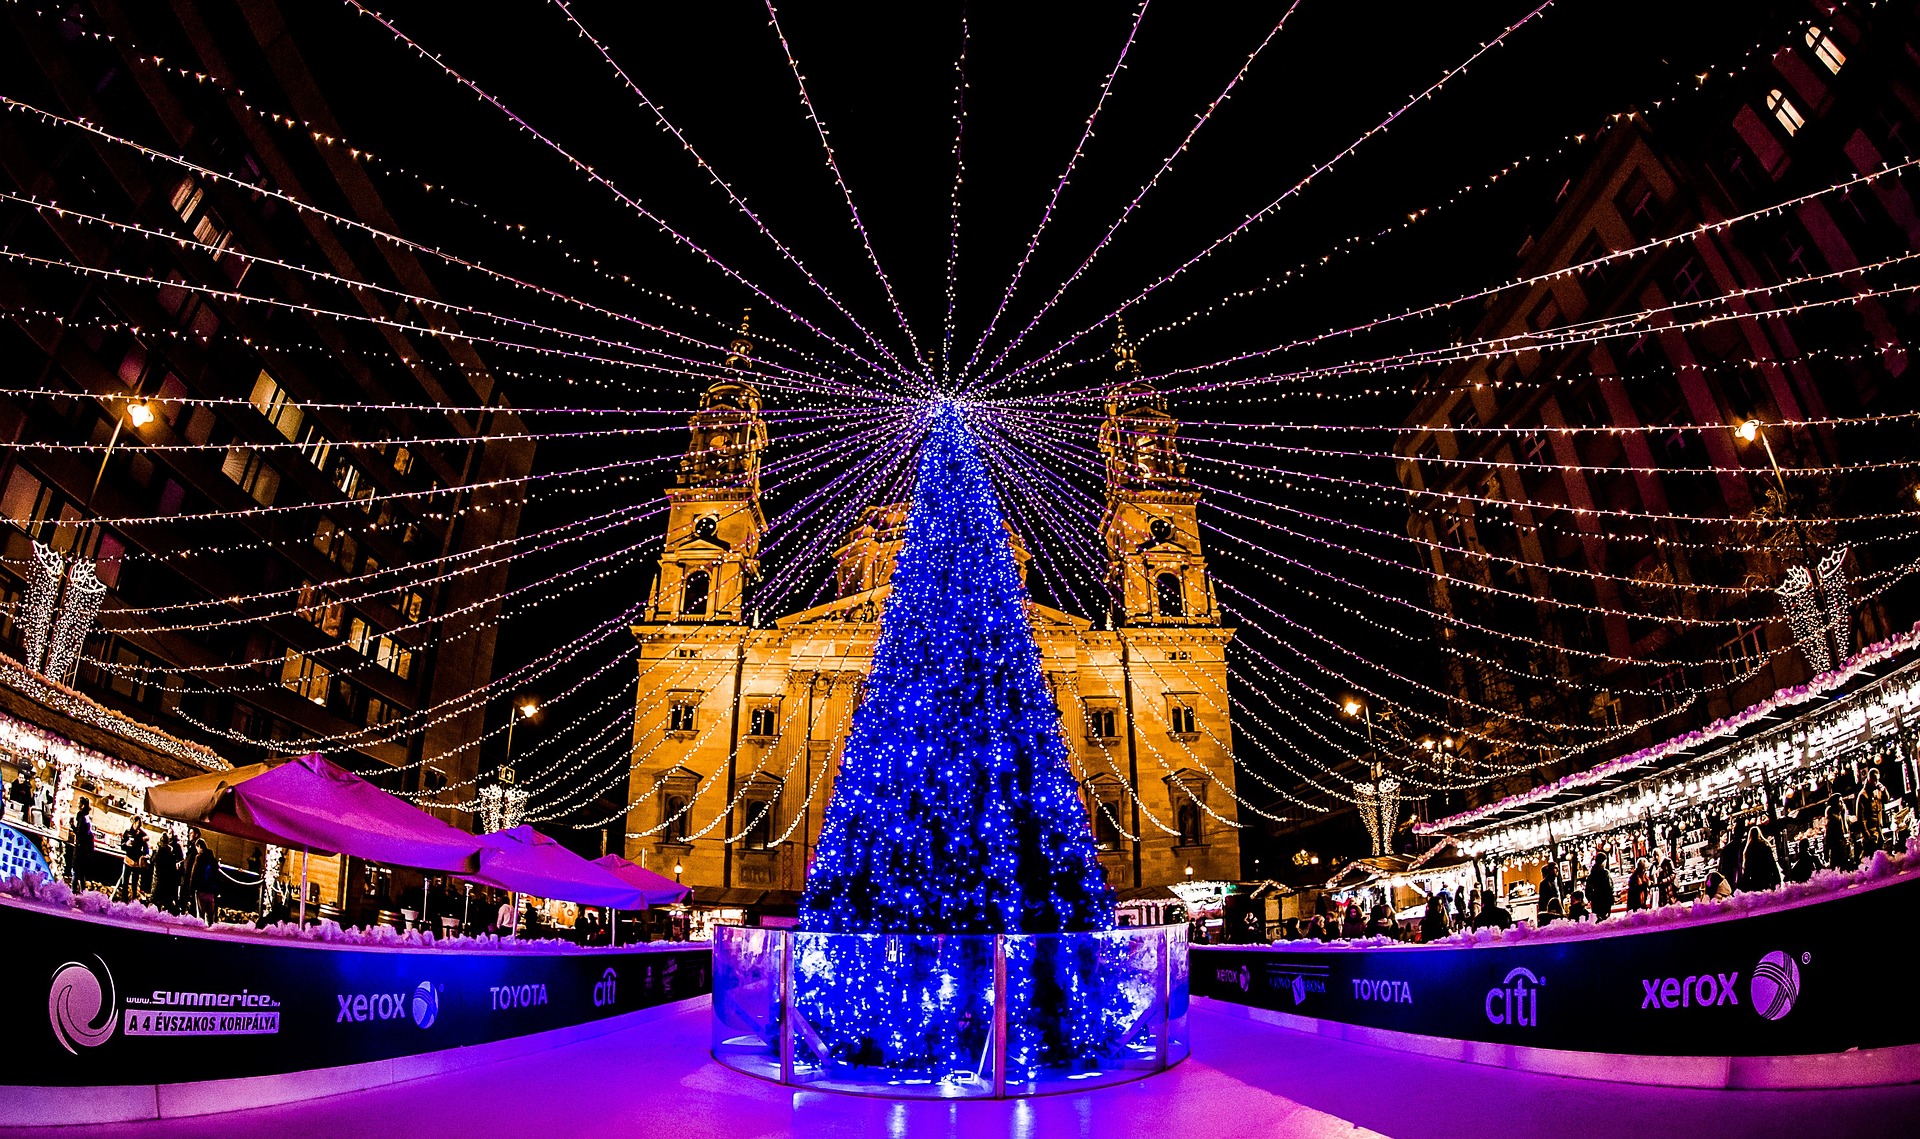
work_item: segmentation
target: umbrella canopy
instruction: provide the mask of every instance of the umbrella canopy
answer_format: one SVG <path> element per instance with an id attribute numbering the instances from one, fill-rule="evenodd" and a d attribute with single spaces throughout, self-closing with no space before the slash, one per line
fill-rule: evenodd
<path id="1" fill-rule="evenodd" d="M 263 764 L 161 784 L 147 791 L 146 805 L 152 813 L 254 841 L 327 853 L 337 852 L 375 862 L 437 872 L 467 873 L 479 866 L 479 839 L 387 793 L 315 753 L 276 765 Z"/>
<path id="2" fill-rule="evenodd" d="M 481 850 L 479 869 L 464 875 L 470 881 L 539 897 L 618 909 L 641 909 L 646 905 L 642 890 L 572 851 L 526 824 L 477 837 Z"/>
<path id="3" fill-rule="evenodd" d="M 618 855 L 610 854 L 593 861 L 593 865 L 600 866 L 641 892 L 645 906 L 627 908 L 640 908 L 680 902 L 690 895 L 691 888 L 638 865 Z"/>

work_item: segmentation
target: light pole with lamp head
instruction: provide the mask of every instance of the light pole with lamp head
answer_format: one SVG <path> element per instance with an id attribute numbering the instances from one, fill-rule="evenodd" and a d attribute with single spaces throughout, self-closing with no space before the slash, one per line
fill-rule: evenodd
<path id="1" fill-rule="evenodd" d="M 1760 441 L 1780 496 L 1780 509 L 1791 521 L 1803 566 L 1817 598 L 1825 593 L 1812 551 L 1812 543 L 1804 521 L 1792 507 L 1784 473 L 1778 462 L 1762 423 L 1756 418 L 1748 418 L 1735 428 L 1736 437 L 1747 443 Z M 1835 668 L 1845 659 L 1844 644 L 1822 611 L 1818 622 L 1823 650 L 1829 654 Z M 1915 489 L 1916 500 L 1920 500 L 1920 488 Z"/>

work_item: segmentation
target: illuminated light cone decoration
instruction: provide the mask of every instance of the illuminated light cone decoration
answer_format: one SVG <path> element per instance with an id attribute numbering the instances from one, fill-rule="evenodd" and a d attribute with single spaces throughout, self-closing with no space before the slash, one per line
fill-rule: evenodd
<path id="1" fill-rule="evenodd" d="M 1047 933 L 1112 929 L 1115 901 L 1098 864 L 1088 819 L 1072 776 L 1057 706 L 1045 678 L 1025 607 L 1025 592 L 988 475 L 961 409 L 948 403 L 937 410 L 920 458 L 916 493 L 862 704 L 856 713 L 801 904 L 801 929 L 818 932 L 944 934 Z"/>

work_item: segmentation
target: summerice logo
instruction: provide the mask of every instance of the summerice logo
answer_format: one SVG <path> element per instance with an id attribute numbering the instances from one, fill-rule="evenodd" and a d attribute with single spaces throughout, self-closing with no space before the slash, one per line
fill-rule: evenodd
<path id="1" fill-rule="evenodd" d="M 1757 1013 L 1769 1021 L 1778 1021 L 1790 1013 L 1799 995 L 1800 977 L 1798 965 L 1791 954 L 1777 949 L 1765 955 L 1754 968 L 1749 983 L 1749 995 L 1752 1006 Z"/>
<path id="2" fill-rule="evenodd" d="M 81 962 L 69 962 L 59 967 L 51 979 L 48 1006 L 49 1019 L 56 1038 L 68 1052 L 78 1055 L 77 1045 L 90 1048 L 103 1044 L 114 1034 L 117 1024 L 115 991 L 111 973 L 102 958 L 94 957 L 99 966 L 98 971 Z M 102 976 L 106 979 L 103 993 Z"/>

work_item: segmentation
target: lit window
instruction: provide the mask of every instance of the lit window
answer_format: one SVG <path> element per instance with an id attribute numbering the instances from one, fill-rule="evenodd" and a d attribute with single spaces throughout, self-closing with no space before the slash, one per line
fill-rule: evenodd
<path id="1" fill-rule="evenodd" d="M 1827 67 L 1830 73 L 1837 74 L 1846 61 L 1846 56 L 1830 35 L 1823 29 L 1817 26 L 1809 26 L 1806 35 L 1806 43 L 1823 65 Z"/>
<path id="2" fill-rule="evenodd" d="M 279 473 L 266 464 L 262 456 L 248 448 L 238 447 L 229 449 L 222 471 L 232 480 L 263 506 L 271 504 L 276 496 L 279 483 Z"/>
<path id="3" fill-rule="evenodd" d="M 261 370 L 250 395 L 251 404 L 290 442 L 298 440 L 305 413 L 268 372 Z"/>
<path id="4" fill-rule="evenodd" d="M 287 649 L 283 665 L 282 685 L 303 698 L 324 706 L 326 702 L 330 673 L 327 668 L 297 650 Z"/>
<path id="5" fill-rule="evenodd" d="M 1767 106 L 1789 136 L 1795 135 L 1805 123 L 1805 118 L 1792 101 L 1780 89 L 1772 89 L 1767 98 Z"/>

